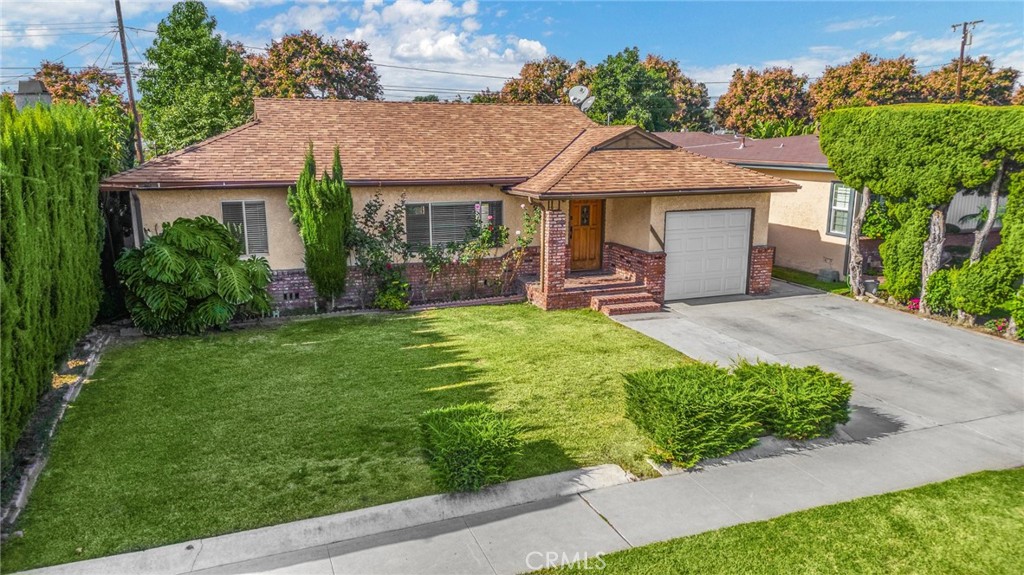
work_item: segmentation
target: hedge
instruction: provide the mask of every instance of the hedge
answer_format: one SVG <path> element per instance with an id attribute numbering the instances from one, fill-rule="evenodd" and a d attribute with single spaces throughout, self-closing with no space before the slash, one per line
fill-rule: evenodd
<path id="1" fill-rule="evenodd" d="M 849 420 L 849 403 L 852 393 L 852 385 L 837 374 L 826 372 L 816 366 L 798 367 L 760 362 L 752 363 L 742 360 L 734 367 L 733 372 L 740 385 L 761 403 L 756 417 L 770 433 L 778 437 L 793 439 L 805 439 L 830 435 L 837 424 L 844 423 Z"/>
<path id="2" fill-rule="evenodd" d="M 9 98 L 4 98 L 0 110 L 0 175 L 2 223 L 0 249 L 3 268 L 0 290 L 0 325 L 0 379 L 2 383 L 0 451 L 9 452 L 35 407 L 39 396 L 48 389 L 56 363 L 89 328 L 98 310 L 101 292 L 100 267 L 102 224 L 98 195 L 101 164 L 106 153 L 95 117 L 82 105 L 35 106 L 18 112 Z"/>
<path id="3" fill-rule="evenodd" d="M 442 490 L 458 492 L 476 491 L 487 485 L 503 482 L 510 477 L 514 460 L 521 452 L 520 428 L 514 423 L 483 403 L 469 403 L 456 406 L 428 410 L 420 416 L 422 447 L 436 483 Z"/>
<path id="4" fill-rule="evenodd" d="M 737 385 L 734 377 L 725 369 L 713 364 L 696 362 L 666 370 L 646 370 L 625 375 L 626 415 L 655 444 L 654 458 L 686 467 L 692 466 L 702 459 L 719 457 L 754 445 L 762 429 L 756 418 L 760 403 Z"/>

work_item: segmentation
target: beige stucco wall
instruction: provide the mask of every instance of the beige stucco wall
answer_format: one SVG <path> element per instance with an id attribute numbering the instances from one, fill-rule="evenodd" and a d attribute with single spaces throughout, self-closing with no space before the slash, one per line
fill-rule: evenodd
<path id="1" fill-rule="evenodd" d="M 605 200 L 605 241 L 616 243 L 649 251 L 651 198 L 618 198 Z"/>
<path id="2" fill-rule="evenodd" d="M 786 195 L 786 193 L 772 194 L 764 191 L 755 193 L 734 193 L 651 197 L 651 204 L 649 226 L 653 228 L 660 238 L 664 239 L 665 231 L 665 212 L 671 211 L 750 208 L 753 212 L 752 245 L 761 245 L 770 243 L 768 237 L 768 221 L 770 205 L 775 201 L 774 197 Z M 649 236 L 647 251 L 661 251 L 661 247 L 653 236 Z"/>
<path id="3" fill-rule="evenodd" d="M 142 221 L 147 233 L 157 233 L 164 222 L 170 222 L 180 217 L 212 216 L 218 220 L 222 218 L 221 201 L 253 200 L 265 202 L 268 224 L 269 262 L 272 269 L 297 269 L 303 267 L 303 247 L 286 202 L 286 189 L 277 189 L 227 190 L 147 190 L 138 192 Z M 368 200 L 379 192 L 386 208 L 400 200 L 404 192 L 407 203 L 489 201 L 503 201 L 503 221 L 513 236 L 522 226 L 522 210 L 520 206 L 526 199 L 509 196 L 493 185 L 469 186 L 352 187 L 354 210 L 359 214 Z"/>
<path id="4" fill-rule="evenodd" d="M 795 193 L 777 194 L 773 197 L 769 214 L 768 243 L 776 247 L 776 265 L 812 272 L 816 272 L 822 269 L 832 269 L 844 276 L 847 238 L 827 235 L 831 183 L 838 180 L 832 172 L 812 172 L 789 170 L 757 170 L 798 184 L 802 187 Z"/>

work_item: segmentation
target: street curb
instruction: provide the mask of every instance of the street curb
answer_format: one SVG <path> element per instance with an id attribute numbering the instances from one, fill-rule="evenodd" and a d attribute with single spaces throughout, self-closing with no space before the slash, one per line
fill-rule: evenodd
<path id="1" fill-rule="evenodd" d="M 573 495 L 605 487 L 628 483 L 632 478 L 618 465 L 608 464 L 493 485 L 475 493 L 433 495 L 347 512 L 154 548 L 149 550 L 24 571 L 25 575 L 77 575 L 121 573 L 173 575 L 237 563 L 253 559 L 359 538 L 543 500 Z"/>

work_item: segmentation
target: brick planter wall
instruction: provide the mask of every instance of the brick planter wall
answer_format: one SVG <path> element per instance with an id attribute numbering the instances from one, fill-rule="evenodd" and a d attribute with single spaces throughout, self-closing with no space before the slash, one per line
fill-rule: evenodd
<path id="1" fill-rule="evenodd" d="M 751 247 L 749 279 L 748 284 L 748 293 L 752 295 L 768 294 L 770 292 L 772 271 L 775 252 L 775 246 L 760 245 Z"/>
<path id="2" fill-rule="evenodd" d="M 425 265 L 417 262 L 407 264 L 404 271 L 405 279 L 410 283 L 411 303 L 415 304 L 494 296 L 500 294 L 500 284 L 501 262 L 507 255 L 483 260 L 474 285 L 474 275 L 469 266 L 457 264 L 446 266 L 432 281 Z M 312 309 L 318 297 L 304 269 L 273 270 L 271 284 L 267 287 L 275 308 L 279 310 Z M 356 267 L 350 267 L 346 282 L 346 294 L 334 300 L 335 306 L 341 308 L 359 307 L 363 305 L 363 296 L 369 305 L 374 295 L 366 290 L 361 272 Z M 539 248 L 529 247 L 520 270 L 520 275 L 537 275 L 539 263 Z M 517 286 L 511 292 L 518 292 L 521 288 Z"/>
<path id="3" fill-rule="evenodd" d="M 608 273 L 614 273 L 624 279 L 644 284 L 648 292 L 652 294 L 658 303 L 662 303 L 664 299 L 665 287 L 665 262 L 666 254 L 662 252 L 649 252 L 615 243 L 604 243 L 602 269 Z"/>

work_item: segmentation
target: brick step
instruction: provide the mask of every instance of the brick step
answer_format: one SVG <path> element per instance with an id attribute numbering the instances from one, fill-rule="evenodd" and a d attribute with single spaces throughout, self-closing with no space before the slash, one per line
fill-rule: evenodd
<path id="1" fill-rule="evenodd" d="M 656 302 L 651 301 L 641 302 L 624 303 L 602 306 L 600 311 L 606 315 L 611 316 L 640 313 L 648 313 L 661 311 L 662 306 Z"/>
<path id="2" fill-rule="evenodd" d="M 591 299 L 591 309 L 600 311 L 604 306 L 630 303 L 653 302 L 654 298 L 649 292 L 643 291 L 633 291 L 635 292 L 622 293 L 604 294 L 594 295 Z"/>

